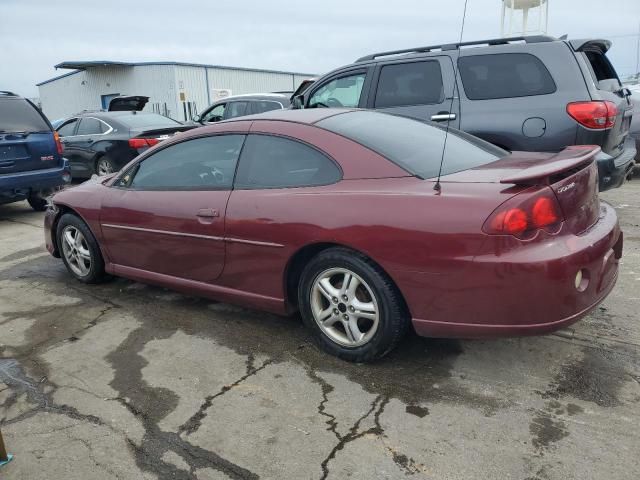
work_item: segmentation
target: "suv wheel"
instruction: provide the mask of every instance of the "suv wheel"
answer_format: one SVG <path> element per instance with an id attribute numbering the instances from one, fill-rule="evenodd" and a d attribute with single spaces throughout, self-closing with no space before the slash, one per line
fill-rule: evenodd
<path id="1" fill-rule="evenodd" d="M 38 194 L 31 194 L 27 199 L 30 206 L 36 211 L 45 211 L 47 207 L 47 200 Z"/>
<path id="2" fill-rule="evenodd" d="M 326 351 L 347 361 L 366 362 L 381 358 L 394 348 L 407 330 L 409 319 L 405 305 L 396 287 L 385 273 L 374 263 L 364 255 L 342 248 L 333 248 L 322 252 L 311 260 L 302 274 L 298 295 L 303 321 L 312 331 L 319 346 Z"/>
<path id="3" fill-rule="evenodd" d="M 87 226 L 80 218 L 75 215 L 67 213 L 62 216 L 58 223 L 56 232 L 58 245 L 61 251 L 61 256 L 64 263 L 70 273 L 78 280 L 84 283 L 98 283 L 105 278 L 104 263 L 99 247 L 95 238 Z"/>

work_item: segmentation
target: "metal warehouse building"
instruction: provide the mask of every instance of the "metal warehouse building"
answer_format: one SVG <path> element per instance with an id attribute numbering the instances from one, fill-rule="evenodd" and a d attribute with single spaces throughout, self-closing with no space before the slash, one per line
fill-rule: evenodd
<path id="1" fill-rule="evenodd" d="M 305 79 L 314 75 L 300 73 L 175 62 L 144 62 L 136 63 L 103 61 L 67 62 L 58 63 L 55 68 L 73 69 L 75 71 L 38 83 L 41 107 L 50 120 L 66 117 L 83 110 L 105 109 L 112 97 L 124 95 L 141 95 L 150 97 L 144 111 L 154 111 L 181 121 L 187 120 L 218 99 L 231 95 L 270 92 L 292 92 Z"/>

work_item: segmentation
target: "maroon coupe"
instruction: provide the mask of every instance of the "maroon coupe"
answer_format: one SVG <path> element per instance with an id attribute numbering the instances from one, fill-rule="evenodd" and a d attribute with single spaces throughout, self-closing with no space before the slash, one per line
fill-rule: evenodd
<path id="1" fill-rule="evenodd" d="M 298 310 L 324 350 L 350 361 L 367 361 L 383 356 L 396 345 L 410 325 L 422 336 L 471 338 L 547 333 L 577 321 L 606 297 L 615 284 L 623 239 L 613 207 L 599 201 L 595 160 L 599 147 L 577 146 L 555 153 L 506 152 L 467 134 L 392 115 L 360 110 L 313 109 L 272 112 L 191 130 L 151 148 L 114 175 L 95 179 L 55 195 L 45 218 L 47 250 L 61 258 L 71 274 L 81 281 L 92 284 L 111 274 L 282 314 Z"/>

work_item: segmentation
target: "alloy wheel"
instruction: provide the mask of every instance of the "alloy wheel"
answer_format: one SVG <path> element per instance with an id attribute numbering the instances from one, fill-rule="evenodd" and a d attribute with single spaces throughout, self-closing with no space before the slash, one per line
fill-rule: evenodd
<path id="1" fill-rule="evenodd" d="M 315 320 L 321 331 L 333 341 L 343 346 L 350 347 L 357 347 L 365 344 L 370 341 L 377 331 L 379 324 L 379 311 L 377 299 L 368 284 L 357 274 L 347 268 L 331 268 L 320 273 L 314 280 L 310 297 L 311 310 Z"/>
<path id="2" fill-rule="evenodd" d="M 113 173 L 113 167 L 110 161 L 106 159 L 103 158 L 98 161 L 97 170 L 98 175 L 101 176 L 107 175 Z"/>
<path id="3" fill-rule="evenodd" d="M 77 275 L 81 277 L 87 276 L 91 269 L 92 260 L 90 251 L 86 239 L 80 230 L 71 225 L 67 225 L 63 230 L 61 235 L 62 241 L 62 250 L 70 269 Z"/>

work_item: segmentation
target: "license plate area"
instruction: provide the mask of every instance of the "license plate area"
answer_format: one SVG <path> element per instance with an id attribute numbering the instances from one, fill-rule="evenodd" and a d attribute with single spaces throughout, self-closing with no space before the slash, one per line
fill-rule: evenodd
<path id="1" fill-rule="evenodd" d="M 24 145 L 0 145 L 0 163 L 8 161 L 16 160 L 21 159 L 28 158 L 29 156 Z"/>

